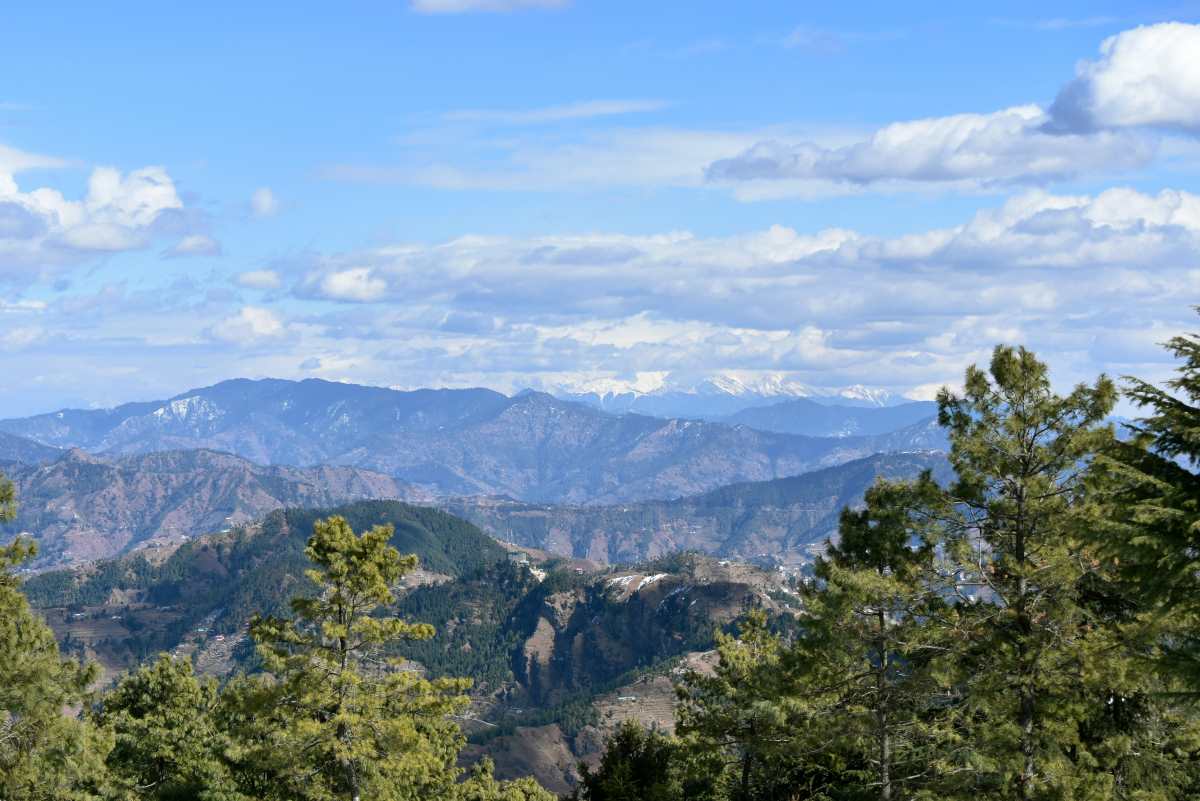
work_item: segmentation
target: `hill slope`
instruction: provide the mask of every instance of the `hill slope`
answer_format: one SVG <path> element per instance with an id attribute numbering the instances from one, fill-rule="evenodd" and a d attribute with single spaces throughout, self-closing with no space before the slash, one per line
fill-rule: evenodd
<path id="1" fill-rule="evenodd" d="M 502 539 L 551 552 L 606 563 L 634 562 L 679 550 L 691 550 L 738 559 L 766 559 L 793 562 L 805 560 L 809 547 L 834 533 L 841 507 L 860 503 L 865 491 L 878 477 L 909 478 L 928 468 L 944 479 L 950 468 L 943 455 L 929 452 L 876 455 L 801 475 L 762 482 L 740 483 L 678 500 L 602 506 L 568 506 L 536 505 L 498 498 L 464 498 L 441 501 L 443 506 Z"/>
<path id="2" fill-rule="evenodd" d="M 75 449 L 44 465 L 11 464 L 4 470 L 16 486 L 19 500 L 17 520 L 0 528 L 0 533 L 32 532 L 40 547 L 38 566 L 79 563 L 115 555 L 153 540 L 164 543 L 249 522 L 281 507 L 327 506 L 361 498 L 421 498 L 421 493 L 389 476 L 347 467 L 264 467 L 233 455 L 202 450 L 165 452 L 109 459 Z"/>
<path id="3" fill-rule="evenodd" d="M 0 431 L 0 463 L 9 462 L 20 462 L 30 464 L 39 464 L 58 458 L 62 453 L 62 449 L 42 444 L 34 440 Z"/>

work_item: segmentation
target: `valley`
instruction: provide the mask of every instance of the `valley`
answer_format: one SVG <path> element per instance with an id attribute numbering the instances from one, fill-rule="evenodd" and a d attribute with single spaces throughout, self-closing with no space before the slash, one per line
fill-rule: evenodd
<path id="1" fill-rule="evenodd" d="M 395 526 L 394 547 L 419 556 L 422 569 L 406 579 L 393 612 L 407 618 L 432 623 L 438 631 L 433 640 L 403 645 L 398 653 L 429 676 L 470 676 L 472 708 L 462 722 L 473 743 L 467 754 L 494 758 L 500 776 L 534 775 L 547 788 L 566 793 L 576 780 L 576 761 L 597 759 L 606 733 L 622 720 L 633 718 L 673 726 L 671 676 L 688 665 L 703 669 L 715 629 L 730 626 L 749 608 L 765 608 L 783 624 L 791 615 L 791 590 L 785 574 L 705 557 L 676 555 L 630 567 L 613 569 L 505 550 L 475 527 L 442 512 L 395 502 L 369 501 L 327 511 L 344 515 L 360 529 L 383 522 Z M 188 541 L 156 564 L 139 553 L 78 570 L 41 573 L 25 581 L 25 593 L 55 631 L 65 653 L 100 662 L 105 684 L 161 650 L 192 661 L 201 673 L 224 676 L 257 663 L 244 629 L 252 614 L 285 612 L 289 596 L 312 591 L 303 575 L 303 542 L 321 511 L 278 511 L 268 514 L 260 523 Z"/>

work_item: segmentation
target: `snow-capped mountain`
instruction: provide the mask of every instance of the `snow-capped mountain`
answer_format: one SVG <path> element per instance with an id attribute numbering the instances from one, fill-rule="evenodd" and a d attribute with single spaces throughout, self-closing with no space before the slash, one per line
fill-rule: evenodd
<path id="1" fill-rule="evenodd" d="M 678 376 L 664 372 L 639 373 L 629 380 L 608 377 L 571 379 L 543 389 L 562 399 L 586 403 L 597 408 L 614 413 L 634 412 L 661 417 L 689 417 L 715 420 L 733 415 L 744 410 L 802 398 L 826 405 L 877 408 L 891 407 L 908 401 L 885 389 L 856 385 L 837 388 L 812 386 L 783 373 L 767 373 L 734 371 L 695 377 Z"/>

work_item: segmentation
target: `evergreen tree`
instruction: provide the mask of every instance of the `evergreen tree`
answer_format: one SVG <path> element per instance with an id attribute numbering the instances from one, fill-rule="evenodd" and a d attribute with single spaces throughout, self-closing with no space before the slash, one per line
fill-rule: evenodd
<path id="1" fill-rule="evenodd" d="M 717 789 L 721 767 L 717 761 L 709 760 L 698 773 L 695 762 L 680 742 L 659 732 L 646 730 L 634 721 L 625 721 L 613 733 L 607 743 L 599 765 L 594 771 L 580 764 L 581 783 L 572 797 L 576 801 L 701 801 L 718 798 Z"/>
<path id="2" fill-rule="evenodd" d="M 399 659 L 386 656 L 386 646 L 399 641 L 432 637 L 432 627 L 380 614 L 380 608 L 394 602 L 392 589 L 403 575 L 416 567 L 416 557 L 403 557 L 387 543 L 393 534 L 392 526 L 377 526 L 359 537 L 344 518 L 336 516 L 317 522 L 304 552 L 316 567 L 305 572 L 320 590 L 315 596 L 292 599 L 293 619 L 257 618 L 250 629 L 274 682 L 235 686 L 230 697 L 241 702 L 241 710 L 223 714 L 242 741 L 236 752 L 243 767 L 242 783 L 276 797 L 292 799 L 386 799 L 400 801 L 454 797 L 458 772 L 454 762 L 464 739 L 450 716 L 464 708 L 467 681 L 459 679 L 426 680 Z"/>
<path id="3" fill-rule="evenodd" d="M 19 565 L 36 554 L 36 546 L 30 541 L 20 539 L 0 549 L 0 798 L 9 801 L 66 801 L 95 798 L 108 791 L 104 757 L 112 742 L 86 722 L 66 713 L 86 703 L 89 686 L 96 676 L 95 667 L 61 657 L 50 628 L 30 610 L 14 571 Z M 15 511 L 15 493 L 11 483 L 0 475 L 0 520 L 11 519 Z"/>
<path id="4" fill-rule="evenodd" d="M 531 777 L 503 782 L 497 781 L 494 777 L 494 765 L 490 759 L 484 759 L 473 768 L 468 778 L 458 786 L 455 801 L 556 801 L 556 796 L 543 788 Z"/>
<path id="5" fill-rule="evenodd" d="M 1128 378 L 1127 396 L 1150 414 L 1131 427 L 1134 435 L 1128 442 L 1114 443 L 1099 462 L 1103 472 L 1101 484 L 1111 497 L 1099 521 L 1099 542 L 1119 576 L 1123 597 L 1137 608 L 1140 639 L 1154 644 L 1157 664 L 1183 680 L 1185 690 L 1200 697 L 1200 475 L 1196 471 L 1200 466 L 1200 336 L 1186 335 L 1170 339 L 1165 346 L 1180 361 L 1176 377 L 1162 389 L 1139 379 Z"/>
<path id="6" fill-rule="evenodd" d="M 224 735 L 215 726 L 213 714 L 218 698 L 215 681 L 200 682 L 194 674 L 190 662 L 161 655 L 158 660 L 125 678 L 105 696 L 93 716 L 96 722 L 114 734 L 116 743 L 107 758 L 107 764 L 115 779 L 130 797 L 160 801 L 242 801 L 245 797 L 237 792 L 227 766 L 223 763 Z"/>
<path id="7" fill-rule="evenodd" d="M 1111 430 L 1101 424 L 1117 399 L 1114 384 L 1102 376 L 1093 386 L 1080 385 L 1064 398 L 1052 392 L 1046 366 L 1026 350 L 997 347 L 987 371 L 969 367 L 962 396 L 943 390 L 939 397 L 939 421 L 950 430 L 952 464 L 959 479 L 930 511 L 942 519 L 945 538 L 941 545 L 958 593 L 960 645 L 950 661 L 961 697 L 959 725 L 966 744 L 957 792 L 1016 799 L 1113 797 L 1115 778 L 1105 767 L 1101 752 L 1112 743 L 1089 741 L 1084 730 L 1127 676 L 1113 632 L 1085 596 L 1100 563 L 1085 545 L 1096 501 L 1089 493 L 1089 471 L 1094 454 L 1111 443 Z"/>
<path id="8" fill-rule="evenodd" d="M 764 611 L 752 610 L 741 624 L 738 637 L 720 632 L 717 637 L 718 662 L 711 676 L 697 671 L 685 674 L 678 688 L 677 729 L 702 777 L 708 774 L 732 801 L 768 801 L 792 799 L 800 787 L 811 794 L 847 781 L 845 759 L 828 740 L 817 744 L 807 736 L 817 731 L 815 724 L 826 710 L 820 693 L 811 693 L 804 672 L 786 669 L 783 660 L 786 650 L 779 636 L 770 631 Z"/>
<path id="9" fill-rule="evenodd" d="M 942 583 L 934 565 L 937 526 L 931 526 L 928 511 L 939 502 L 937 487 L 927 475 L 913 483 L 878 482 L 866 492 L 864 509 L 842 511 L 837 544 L 830 543 L 815 567 L 815 581 L 804 588 L 803 630 L 781 662 L 794 676 L 793 683 L 809 696 L 814 713 L 808 735 L 849 757 L 843 786 L 830 792 L 837 797 L 871 797 L 886 801 L 910 795 L 909 790 L 929 783 L 938 762 L 933 753 L 939 739 L 940 708 L 935 702 L 944 692 L 932 667 L 945 648 L 941 618 L 947 612 Z"/>

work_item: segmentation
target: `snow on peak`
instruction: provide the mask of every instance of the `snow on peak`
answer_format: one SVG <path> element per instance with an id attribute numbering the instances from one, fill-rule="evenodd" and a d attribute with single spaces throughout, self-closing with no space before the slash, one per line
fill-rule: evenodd
<path id="1" fill-rule="evenodd" d="M 886 390 L 869 388 L 862 385 L 855 385 L 842 389 L 837 393 L 839 397 L 847 399 L 867 402 L 880 407 L 889 405 L 893 397 L 892 393 Z"/>
<path id="2" fill-rule="evenodd" d="M 211 421 L 217 419 L 222 413 L 219 407 L 208 400 L 199 396 L 190 396 L 169 401 L 166 405 L 155 410 L 152 415 L 160 420 L 197 421 Z"/>

